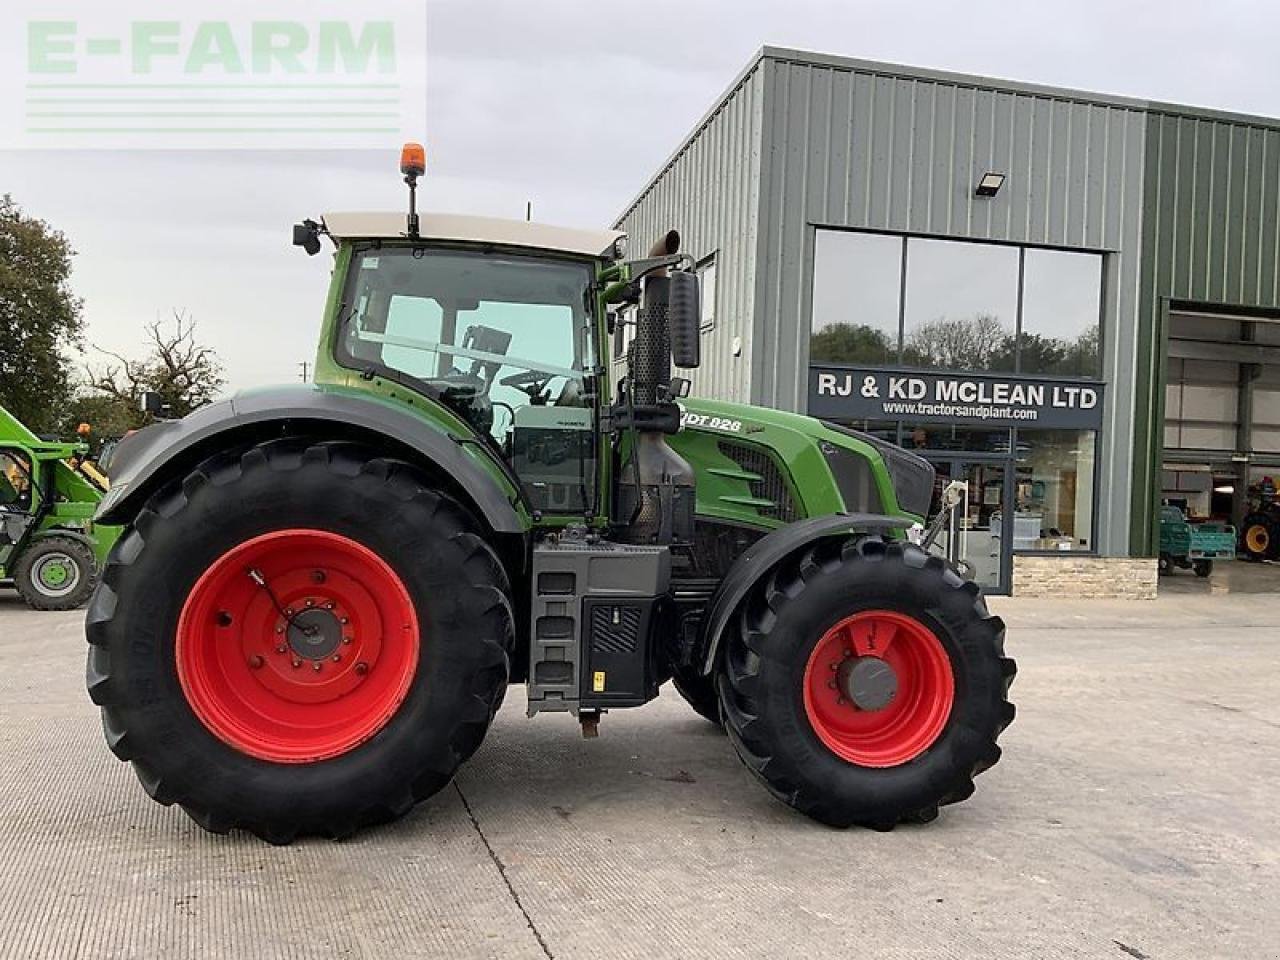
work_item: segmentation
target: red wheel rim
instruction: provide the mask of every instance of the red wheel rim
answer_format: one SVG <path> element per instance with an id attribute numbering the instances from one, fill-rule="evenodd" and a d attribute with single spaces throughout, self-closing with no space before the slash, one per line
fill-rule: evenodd
<path id="1" fill-rule="evenodd" d="M 804 706 L 810 725 L 823 744 L 844 760 L 861 766 L 886 767 L 901 765 L 919 756 L 937 740 L 949 719 L 954 700 L 954 678 L 948 653 L 932 630 L 909 615 L 887 610 L 867 610 L 845 617 L 826 631 L 814 647 L 804 672 Z M 879 678 L 879 688 L 870 694 L 851 686 L 851 678 L 869 675 Z"/>
<path id="2" fill-rule="evenodd" d="M 412 684 L 419 658 L 418 622 L 411 598 L 399 576 L 375 553 L 352 539 L 326 531 L 294 528 L 254 537 L 224 554 L 199 578 L 181 609 L 174 654 L 180 685 L 193 712 L 212 733 L 233 748 L 259 759 L 284 763 L 308 763 L 343 755 L 378 733 L 396 712 Z"/>

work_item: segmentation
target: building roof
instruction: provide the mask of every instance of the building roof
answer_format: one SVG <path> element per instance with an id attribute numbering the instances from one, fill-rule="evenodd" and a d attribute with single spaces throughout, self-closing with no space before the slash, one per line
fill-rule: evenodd
<path id="1" fill-rule="evenodd" d="M 423 213 L 420 217 L 420 232 L 423 239 L 491 244 L 499 246 L 526 248 L 596 257 L 610 255 L 616 241 L 624 235 L 621 231 L 568 228 L 523 221 L 438 213 Z M 331 212 L 321 217 L 329 234 L 336 238 L 359 239 L 404 239 L 406 227 L 406 212 Z"/>
<path id="2" fill-rule="evenodd" d="M 616 218 L 615 225 L 621 224 L 640 202 L 666 174 L 738 90 L 764 61 L 787 62 L 840 69 L 865 74 L 942 83 L 965 87 L 1133 109 L 1140 112 L 1214 120 L 1226 123 L 1280 130 L 1280 119 L 1220 110 L 1001 79 L 766 45 L 757 52 L 645 185 Z"/>

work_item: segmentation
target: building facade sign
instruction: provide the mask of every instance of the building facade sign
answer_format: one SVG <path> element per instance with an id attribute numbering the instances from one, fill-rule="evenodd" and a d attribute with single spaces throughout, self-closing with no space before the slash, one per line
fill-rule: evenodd
<path id="1" fill-rule="evenodd" d="M 1096 430 L 1101 428 L 1105 385 L 1099 382 L 998 375 L 814 364 L 810 367 L 808 414 L 821 418 L 851 420 L 888 420 Z"/>

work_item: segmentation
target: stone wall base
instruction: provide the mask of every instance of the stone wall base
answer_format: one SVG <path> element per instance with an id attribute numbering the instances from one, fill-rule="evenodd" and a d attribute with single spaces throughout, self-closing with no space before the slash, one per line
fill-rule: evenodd
<path id="1" fill-rule="evenodd" d="M 1157 592 L 1157 564 L 1155 558 L 1131 558 L 1076 556 L 1067 554 L 1047 556 L 1014 555 L 1011 594 L 1016 597 L 1031 597 L 1073 599 L 1109 598 L 1155 600 Z"/>

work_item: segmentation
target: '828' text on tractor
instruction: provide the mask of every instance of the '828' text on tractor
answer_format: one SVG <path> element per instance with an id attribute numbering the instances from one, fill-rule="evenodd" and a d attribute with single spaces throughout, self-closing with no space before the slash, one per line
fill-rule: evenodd
<path id="1" fill-rule="evenodd" d="M 326 235 L 337 249 L 313 384 L 242 393 L 181 420 L 148 427 L 120 444 L 99 521 L 128 526 L 107 562 L 88 615 L 88 692 L 101 709 L 108 742 L 158 802 L 179 804 L 210 831 L 243 828 L 277 844 L 310 833 L 337 837 L 397 816 L 443 787 L 480 744 L 510 683 L 526 683 L 529 714 L 566 710 L 593 733 L 601 712 L 648 703 L 668 678 L 698 712 L 724 728 L 745 765 L 774 796 L 825 824 L 882 827 L 927 819 L 973 792 L 973 778 L 1000 758 L 996 739 L 1015 714 L 1006 696 L 1015 666 L 1003 653 L 1004 630 L 972 581 L 910 540 L 929 508 L 935 473 L 923 459 L 867 436 L 802 416 L 681 396 L 688 385 L 671 371 L 700 364 L 698 278 L 673 231 L 644 258 L 626 259 L 621 234 L 416 212 L 412 193 L 424 166 L 419 149 L 407 148 L 401 164 L 411 191 L 410 214 L 333 214 L 295 227 L 294 241 L 314 254 Z M 605 353 L 620 307 L 638 305 L 625 378 L 611 384 Z"/>

